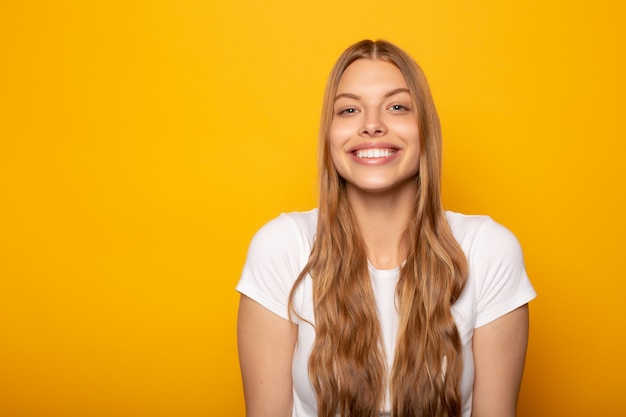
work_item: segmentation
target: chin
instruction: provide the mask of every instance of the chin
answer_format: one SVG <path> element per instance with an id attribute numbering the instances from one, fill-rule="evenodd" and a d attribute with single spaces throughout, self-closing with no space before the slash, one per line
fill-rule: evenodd
<path id="1" fill-rule="evenodd" d="M 412 193 L 418 186 L 417 178 L 418 176 L 417 172 L 415 175 L 397 178 L 362 178 L 361 181 L 346 181 L 347 186 L 363 192 L 378 193 L 383 193 L 392 191 L 401 192 L 411 191 Z"/>

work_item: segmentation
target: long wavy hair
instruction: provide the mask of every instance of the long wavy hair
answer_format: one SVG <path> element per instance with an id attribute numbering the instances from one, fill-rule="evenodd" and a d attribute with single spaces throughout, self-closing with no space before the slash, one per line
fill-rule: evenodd
<path id="1" fill-rule="evenodd" d="M 295 288 L 310 274 L 313 284 L 314 323 L 316 335 L 308 366 L 309 377 L 317 397 L 318 417 L 334 417 L 338 411 L 342 417 L 377 417 L 384 403 L 388 387 L 393 417 L 461 417 L 462 403 L 460 385 L 463 365 L 461 341 L 451 311 L 451 306 L 459 297 L 466 281 L 467 271 L 466 259 L 446 220 L 440 197 L 441 147 L 440 124 L 425 76 L 420 68 L 408 54 L 389 42 L 365 40 L 353 45 L 343 52 L 332 70 L 326 88 L 320 126 L 320 194 L 317 230 L 310 258 L 294 285 L 290 298 L 291 312 Z M 405 233 L 408 255 L 402 267 L 396 289 L 396 303 L 399 315 L 399 326 L 392 369 L 387 369 L 381 333 L 363 240 L 346 194 L 345 181 L 338 174 L 331 159 L 329 137 L 335 95 L 341 76 L 350 64 L 359 59 L 383 60 L 396 66 L 404 77 L 413 101 L 420 137 L 419 172 L 416 176 L 414 212 Z"/>

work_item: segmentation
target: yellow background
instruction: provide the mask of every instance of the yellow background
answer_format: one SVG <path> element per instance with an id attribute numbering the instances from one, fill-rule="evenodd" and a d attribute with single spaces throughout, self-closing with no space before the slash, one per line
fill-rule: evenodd
<path id="1" fill-rule="evenodd" d="M 531 304 L 532 325 L 528 358 L 519 409 L 522 417 L 625 416 L 626 320 L 624 257 L 625 104 L 625 7 L 621 1 L 475 1 L 365 0 L 357 2 L 319 1 L 0 1 L 0 416 L 64 416 L 244 416 L 236 351 L 235 325 L 238 296 L 234 290 L 251 236 L 262 224 L 284 211 L 308 209 L 316 205 L 316 134 L 323 87 L 332 63 L 346 46 L 362 38 L 384 38 L 399 44 L 416 57 L 428 75 L 445 130 L 444 197 L 448 209 L 470 213 L 487 213 L 513 230 L 523 245 L 528 271 L 540 296 Z"/>

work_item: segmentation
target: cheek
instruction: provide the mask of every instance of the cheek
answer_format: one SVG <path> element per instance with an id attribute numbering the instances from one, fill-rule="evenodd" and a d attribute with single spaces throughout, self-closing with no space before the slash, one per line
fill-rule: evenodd
<path id="1" fill-rule="evenodd" d="M 398 135 L 403 138 L 412 145 L 416 145 L 419 146 L 419 130 L 413 121 L 410 123 L 405 123 L 396 125 L 395 129 Z"/>
<path id="2" fill-rule="evenodd" d="M 329 133 L 329 146 L 332 159 L 335 164 L 336 165 L 345 152 L 345 146 L 352 136 L 353 130 L 349 125 L 351 124 L 344 122 L 339 123 L 333 123 L 330 128 Z"/>
<path id="3" fill-rule="evenodd" d="M 396 132 L 406 143 L 408 147 L 407 150 L 409 154 L 407 161 L 411 170 L 417 173 L 419 169 L 421 151 L 420 136 L 419 130 L 414 123 L 407 123 L 407 124 L 396 126 Z"/>
<path id="4" fill-rule="evenodd" d="M 355 132 L 355 128 L 354 127 L 355 123 L 351 120 L 336 120 L 331 123 L 329 134 L 329 138 L 332 145 L 340 146 L 351 138 Z"/>
<path id="5" fill-rule="evenodd" d="M 339 175 L 344 176 L 344 169 L 343 169 L 345 162 L 344 163 L 345 152 L 343 152 L 341 146 L 335 146 L 331 140 L 329 149 L 332 163 L 335 170 Z"/>
<path id="6" fill-rule="evenodd" d="M 332 124 L 329 133 L 329 140 L 328 147 L 333 167 L 338 174 L 343 177 L 345 173 L 343 167 L 345 163 L 344 161 L 345 155 L 344 145 L 348 139 L 350 137 L 346 135 L 346 130 L 343 126 L 339 126 L 336 124 Z"/>

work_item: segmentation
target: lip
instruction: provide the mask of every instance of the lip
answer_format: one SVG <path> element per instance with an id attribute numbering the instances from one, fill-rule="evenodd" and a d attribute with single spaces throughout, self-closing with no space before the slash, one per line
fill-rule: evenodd
<path id="1" fill-rule="evenodd" d="M 353 160 L 361 165 L 372 166 L 384 165 L 391 162 L 396 159 L 402 150 L 396 145 L 384 142 L 369 142 L 356 145 L 348 149 L 347 152 Z M 371 149 L 388 149 L 393 151 L 393 154 L 385 157 L 367 158 L 361 158 L 357 157 L 357 151 L 364 150 L 368 150 Z"/>
<path id="2" fill-rule="evenodd" d="M 361 143 L 352 147 L 347 150 L 348 153 L 354 153 L 359 150 L 370 149 L 377 149 L 375 148 L 384 149 L 392 149 L 395 151 L 399 151 L 400 149 L 398 146 L 390 143 L 382 142 L 364 142 L 366 143 Z"/>

